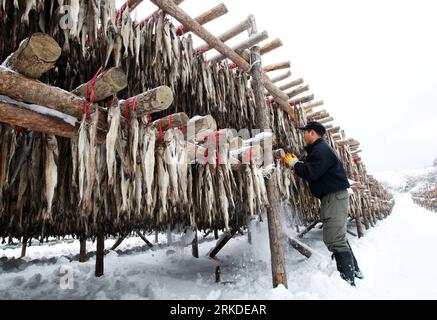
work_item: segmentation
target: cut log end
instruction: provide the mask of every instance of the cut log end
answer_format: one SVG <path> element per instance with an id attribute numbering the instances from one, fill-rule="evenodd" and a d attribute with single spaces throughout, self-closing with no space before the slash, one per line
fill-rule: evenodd
<path id="1" fill-rule="evenodd" d="M 41 60 L 48 63 L 53 63 L 57 61 L 61 54 L 62 50 L 56 41 L 50 36 L 46 34 L 41 33 L 33 34 L 29 40 L 29 45 L 33 53 Z"/>

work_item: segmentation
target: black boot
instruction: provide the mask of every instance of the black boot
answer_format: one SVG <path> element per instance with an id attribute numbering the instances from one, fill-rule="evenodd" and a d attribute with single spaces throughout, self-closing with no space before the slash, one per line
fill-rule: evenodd
<path id="1" fill-rule="evenodd" d="M 354 268 L 353 255 L 348 251 L 346 252 L 338 252 L 334 253 L 334 258 L 335 256 L 337 266 L 337 270 L 339 271 L 342 278 L 346 281 L 353 286 L 355 286 L 354 279 Z"/>
<path id="2" fill-rule="evenodd" d="M 354 266 L 354 274 L 356 278 L 360 279 L 364 279 L 364 276 L 358 266 L 358 264 L 351 247 L 348 241 L 347 243 L 348 247 L 349 245 L 350 251 L 352 255 Z"/>

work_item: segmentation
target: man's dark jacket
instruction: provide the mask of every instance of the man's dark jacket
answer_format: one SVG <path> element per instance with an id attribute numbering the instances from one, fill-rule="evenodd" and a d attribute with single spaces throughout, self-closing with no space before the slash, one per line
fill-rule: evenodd
<path id="1" fill-rule="evenodd" d="M 307 157 L 305 162 L 297 162 L 294 168 L 297 175 L 307 180 L 309 184 L 310 192 L 316 197 L 320 199 L 325 195 L 334 192 L 346 189 L 350 187 L 342 162 L 339 159 L 335 152 L 324 139 L 320 138 L 313 143 L 305 148 L 307 152 Z"/>

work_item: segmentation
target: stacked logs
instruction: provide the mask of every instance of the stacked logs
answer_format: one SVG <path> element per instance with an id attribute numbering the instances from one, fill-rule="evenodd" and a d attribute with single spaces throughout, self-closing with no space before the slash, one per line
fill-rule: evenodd
<path id="1" fill-rule="evenodd" d="M 437 212 L 437 188 L 435 187 L 431 187 L 417 192 L 413 192 L 412 195 L 413 202 L 423 207 L 428 210 L 435 212 Z"/>

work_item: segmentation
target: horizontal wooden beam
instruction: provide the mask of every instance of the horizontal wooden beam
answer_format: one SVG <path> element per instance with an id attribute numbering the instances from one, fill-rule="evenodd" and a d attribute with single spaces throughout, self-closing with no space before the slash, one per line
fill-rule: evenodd
<path id="1" fill-rule="evenodd" d="M 288 71 L 284 73 L 273 78 L 271 78 L 271 82 L 274 83 L 284 80 L 288 78 L 292 75 L 291 71 Z"/>
<path id="2" fill-rule="evenodd" d="M 284 61 L 286 62 L 282 62 L 269 65 L 265 66 L 263 69 L 264 72 L 270 72 L 278 70 L 290 68 L 291 63 L 289 62 L 291 61 Z"/>
<path id="3" fill-rule="evenodd" d="M 219 41 L 225 42 L 231 39 L 245 31 L 250 27 L 250 21 L 248 18 L 246 19 L 230 29 L 219 36 L 218 37 Z M 210 50 L 211 46 L 206 43 L 205 43 L 195 49 L 196 52 L 206 52 Z"/>
<path id="4" fill-rule="evenodd" d="M 264 32 L 256 34 L 252 36 L 240 43 L 231 48 L 233 49 L 231 50 L 237 51 L 245 49 L 251 47 L 264 40 L 268 38 L 268 34 L 265 30 Z M 222 60 L 226 58 L 226 56 L 222 54 L 220 54 L 211 58 L 211 62 L 217 62 Z"/>
<path id="5" fill-rule="evenodd" d="M 127 77 L 123 70 L 117 67 L 114 67 L 110 69 L 105 71 L 96 78 L 94 86 L 94 101 L 97 102 L 101 101 L 117 93 L 127 87 Z M 91 80 L 81 85 L 72 91 L 73 94 L 86 98 L 87 98 L 87 85 L 89 93 L 91 89 Z"/>

